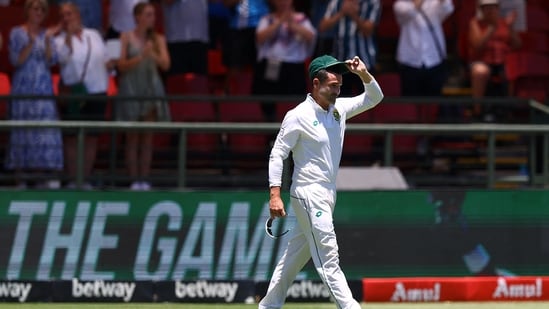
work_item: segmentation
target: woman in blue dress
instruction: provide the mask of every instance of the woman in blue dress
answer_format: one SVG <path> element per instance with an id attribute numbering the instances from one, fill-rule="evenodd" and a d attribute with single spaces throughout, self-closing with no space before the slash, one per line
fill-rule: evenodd
<path id="1" fill-rule="evenodd" d="M 26 22 L 13 28 L 10 33 L 9 44 L 9 55 L 10 61 L 15 68 L 12 80 L 11 94 L 26 95 L 53 95 L 53 88 L 50 68 L 56 61 L 55 49 L 53 47 L 52 34 L 41 26 L 47 14 L 48 5 L 46 0 L 27 0 L 25 4 Z M 60 129 L 50 128 L 12 129 L 5 164 L 7 169 L 15 171 L 17 186 L 21 188 L 26 187 L 26 181 L 22 177 L 22 172 L 29 173 L 29 177 L 36 177 L 38 172 L 42 173 L 60 171 L 63 167 L 63 155 L 61 134 Z M 8 107 L 8 116 L 10 120 L 52 121 L 58 119 L 57 108 L 54 100 L 46 99 L 37 99 L 33 100 L 12 100 Z M 57 182 L 42 178 L 37 186 L 52 188 Z"/>

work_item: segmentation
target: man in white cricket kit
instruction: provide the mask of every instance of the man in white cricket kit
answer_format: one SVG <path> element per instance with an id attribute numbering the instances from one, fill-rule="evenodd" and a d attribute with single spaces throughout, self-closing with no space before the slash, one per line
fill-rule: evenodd
<path id="1" fill-rule="evenodd" d="M 292 151 L 294 164 L 291 189 L 291 205 L 296 215 L 297 225 L 291 232 L 286 250 L 275 269 L 266 294 L 259 304 L 259 309 L 268 309 L 281 308 L 285 301 L 288 289 L 297 274 L 311 257 L 320 277 L 329 289 L 338 309 L 351 309 L 360 308 L 359 304 L 353 297 L 344 274 L 339 265 L 338 246 L 332 218 L 336 200 L 336 179 L 342 151 L 346 120 L 377 105 L 384 98 L 381 89 L 362 61 L 358 57 L 342 62 L 331 56 L 326 55 L 314 58 L 309 67 L 309 72 L 312 83 L 312 91 L 305 100 L 286 114 L 271 152 L 269 164 L 270 200 L 270 218 L 286 216 L 283 202 L 280 195 L 283 161 Z M 348 72 L 356 73 L 363 81 L 365 90 L 359 97 L 337 98 L 342 84 L 342 74 Z"/>

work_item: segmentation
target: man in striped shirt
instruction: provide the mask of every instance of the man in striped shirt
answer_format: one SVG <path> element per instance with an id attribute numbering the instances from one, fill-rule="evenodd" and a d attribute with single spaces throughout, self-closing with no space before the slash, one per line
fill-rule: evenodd
<path id="1" fill-rule="evenodd" d="M 375 72 L 376 57 L 377 49 L 374 39 L 375 28 L 379 21 L 381 10 L 380 0 L 331 0 L 327 7 L 324 17 L 319 25 L 319 32 L 323 32 L 331 29 L 335 27 L 335 35 L 332 55 L 339 59 L 350 59 L 356 55 L 362 59 L 370 72 Z M 341 95 L 354 95 L 362 92 L 362 82 L 356 75 L 352 74 L 344 81 L 341 91 Z"/>

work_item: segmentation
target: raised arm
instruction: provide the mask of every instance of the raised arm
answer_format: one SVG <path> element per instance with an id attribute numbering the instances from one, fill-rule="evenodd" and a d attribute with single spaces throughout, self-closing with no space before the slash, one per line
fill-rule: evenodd
<path id="1" fill-rule="evenodd" d="M 367 69 L 365 64 L 356 56 L 354 58 L 346 61 L 347 64 L 351 73 L 357 74 L 361 79 L 366 90 L 358 96 L 345 98 L 339 98 L 337 101 L 338 109 L 346 110 L 347 119 L 374 107 L 381 102 L 384 96 L 379 84 L 377 82 Z"/>
<path id="2" fill-rule="evenodd" d="M 120 35 L 120 39 L 121 43 L 120 57 L 117 63 L 118 68 L 122 73 L 127 72 L 137 65 L 142 61 L 143 57 L 140 53 L 132 57 L 129 57 L 128 52 L 129 37 L 129 33 L 125 32 Z"/>

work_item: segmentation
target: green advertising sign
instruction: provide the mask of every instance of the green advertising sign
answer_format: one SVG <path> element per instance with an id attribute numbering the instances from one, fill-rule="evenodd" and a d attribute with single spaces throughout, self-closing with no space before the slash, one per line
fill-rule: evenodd
<path id="1" fill-rule="evenodd" d="M 231 280 L 236 279 L 267 280 L 284 248 L 285 238 L 275 241 L 265 235 L 264 223 L 268 215 L 268 192 L 126 192 L 20 191 L 16 192 L 0 191 L 0 278 L 8 280 L 45 280 L 78 278 L 82 280 Z M 482 271 L 493 271 L 502 265 L 508 270 L 522 274 L 546 274 L 549 266 L 549 192 L 543 191 L 445 191 L 439 192 L 417 191 L 374 191 L 370 192 L 339 192 L 334 221 L 339 241 L 341 264 L 348 277 L 427 275 L 465 275 Z M 280 231 L 296 227 L 291 209 L 286 220 L 276 220 L 273 229 Z M 314 269 L 308 265 L 301 274 L 301 278 L 315 278 Z M 479 256 L 483 257 L 478 261 L 470 258 Z"/>

